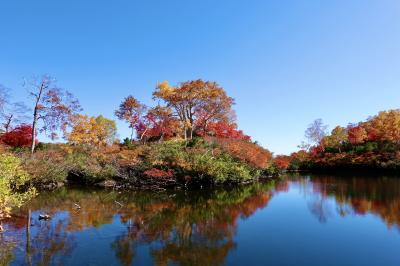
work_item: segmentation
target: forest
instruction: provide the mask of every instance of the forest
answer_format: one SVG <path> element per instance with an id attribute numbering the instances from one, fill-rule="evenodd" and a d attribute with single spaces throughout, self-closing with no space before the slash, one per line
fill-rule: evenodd
<path id="1" fill-rule="evenodd" d="M 331 132 L 327 132 L 328 126 L 323 123 L 322 119 L 318 119 L 311 123 L 305 132 L 305 136 L 308 141 L 302 143 L 299 147 L 299 151 L 293 153 L 289 156 L 279 156 L 278 159 L 280 165 L 284 168 L 294 170 L 331 171 L 356 171 L 394 173 L 400 169 L 400 109 L 392 110 L 382 111 L 375 115 L 370 117 L 364 121 L 357 123 L 350 123 L 346 127 L 338 126 L 334 127 Z"/>
<path id="2" fill-rule="evenodd" d="M 193 80 L 180 83 L 174 86 L 166 82 L 157 83 L 152 96 L 157 105 L 148 107 L 131 95 L 126 96 L 115 109 L 115 118 L 127 123 L 131 131 L 130 136 L 122 140 L 117 139 L 116 120 L 101 115 L 91 116 L 84 114 L 78 99 L 68 91 L 58 86 L 52 77 L 46 75 L 26 82 L 25 86 L 31 99 L 29 103 L 11 101 L 11 89 L 2 87 L 0 91 L 1 130 L 0 137 L 0 217 L 6 217 L 14 207 L 18 207 L 44 189 L 55 189 L 67 183 L 98 187 L 110 187 L 115 189 L 134 188 L 161 190 L 168 188 L 183 188 L 239 184 L 253 182 L 258 179 L 271 177 L 279 172 L 279 165 L 274 162 L 273 154 L 268 150 L 260 146 L 237 127 L 233 98 L 229 97 L 224 89 L 214 81 Z"/>

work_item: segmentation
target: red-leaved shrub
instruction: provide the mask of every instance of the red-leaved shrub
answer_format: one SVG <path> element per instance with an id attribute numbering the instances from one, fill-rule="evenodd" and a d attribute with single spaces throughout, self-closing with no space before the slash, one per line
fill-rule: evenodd
<path id="1" fill-rule="evenodd" d="M 31 143 L 32 139 L 32 125 L 23 124 L 16 127 L 10 131 L 1 135 L 1 139 L 0 137 L 1 142 L 7 145 L 15 148 L 20 147 L 29 147 Z"/>
<path id="2" fill-rule="evenodd" d="M 172 178 L 174 174 L 174 171 L 171 169 L 167 171 L 162 170 L 154 168 L 147 170 L 143 173 L 148 177 L 153 178 L 160 178 L 164 179 L 168 178 Z"/>
<path id="3" fill-rule="evenodd" d="M 242 161 L 246 162 L 252 166 L 261 169 L 265 168 L 271 163 L 272 159 L 272 153 L 268 150 L 254 143 L 247 141 L 234 139 L 224 138 L 208 138 L 209 141 L 213 141 L 219 146 L 226 152 L 232 156 Z"/>

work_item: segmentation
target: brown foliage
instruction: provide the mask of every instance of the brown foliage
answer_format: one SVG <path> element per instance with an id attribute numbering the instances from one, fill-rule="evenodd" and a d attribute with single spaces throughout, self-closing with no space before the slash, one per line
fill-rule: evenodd
<path id="1" fill-rule="evenodd" d="M 272 160 L 272 154 L 269 150 L 265 149 L 258 145 L 251 142 L 234 139 L 222 138 L 207 138 L 208 141 L 214 142 L 218 146 L 222 148 L 222 150 L 228 153 L 232 156 L 248 163 L 252 166 L 260 169 L 264 169 L 268 167 Z"/>

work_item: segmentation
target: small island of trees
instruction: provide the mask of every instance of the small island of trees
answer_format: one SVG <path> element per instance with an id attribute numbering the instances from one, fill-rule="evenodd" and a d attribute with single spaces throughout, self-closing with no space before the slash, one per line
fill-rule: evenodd
<path id="1" fill-rule="evenodd" d="M 157 105 L 147 107 L 131 95 L 126 96 L 116 108 L 114 117 L 126 122 L 131 130 L 131 134 L 121 142 L 117 138 L 117 129 L 115 120 L 99 115 L 95 117 L 85 115 L 79 102 L 70 92 L 57 86 L 54 80 L 48 75 L 27 83 L 32 100 L 30 104 L 10 102 L 11 89 L 1 88 L 0 93 L 0 105 L 2 129 L 0 136 L 0 171 L 1 175 L 0 192 L 0 218 L 8 215 L 13 207 L 17 207 L 43 189 L 53 189 L 68 183 L 77 183 L 81 185 L 111 187 L 116 189 L 129 188 L 138 188 L 158 190 L 167 188 L 184 189 L 191 187 L 196 187 L 246 183 L 274 175 L 278 172 L 279 165 L 274 162 L 272 153 L 254 142 L 237 127 L 235 113 L 233 109 L 234 101 L 219 84 L 212 81 L 195 80 L 183 82 L 173 86 L 166 82 L 158 83 L 152 95 Z M 41 142 L 41 135 L 56 141 L 61 137 L 64 141 L 56 143 Z"/>

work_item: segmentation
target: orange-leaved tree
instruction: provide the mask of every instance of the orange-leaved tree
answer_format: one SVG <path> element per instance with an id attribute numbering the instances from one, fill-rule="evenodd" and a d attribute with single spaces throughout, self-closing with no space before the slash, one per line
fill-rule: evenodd
<path id="1" fill-rule="evenodd" d="M 166 102 L 168 106 L 172 108 L 179 119 L 185 139 L 191 139 L 196 125 L 206 128 L 208 122 L 228 121 L 232 114 L 232 110 L 231 108 L 234 102 L 233 98 L 228 96 L 223 88 L 219 86 L 216 82 L 206 81 L 200 79 L 181 83 L 177 86 L 170 86 L 168 82 L 163 82 L 158 84 L 153 94 L 154 99 L 160 99 Z"/>
<path id="2" fill-rule="evenodd" d="M 132 96 L 127 96 L 124 100 L 120 105 L 118 109 L 115 112 L 116 117 L 121 120 L 124 120 L 129 123 L 129 127 L 131 130 L 131 134 L 130 141 L 133 141 L 133 137 L 135 129 L 137 128 L 140 123 L 142 123 L 143 118 L 143 114 L 146 108 L 146 106 L 140 103 L 137 99 Z"/>

